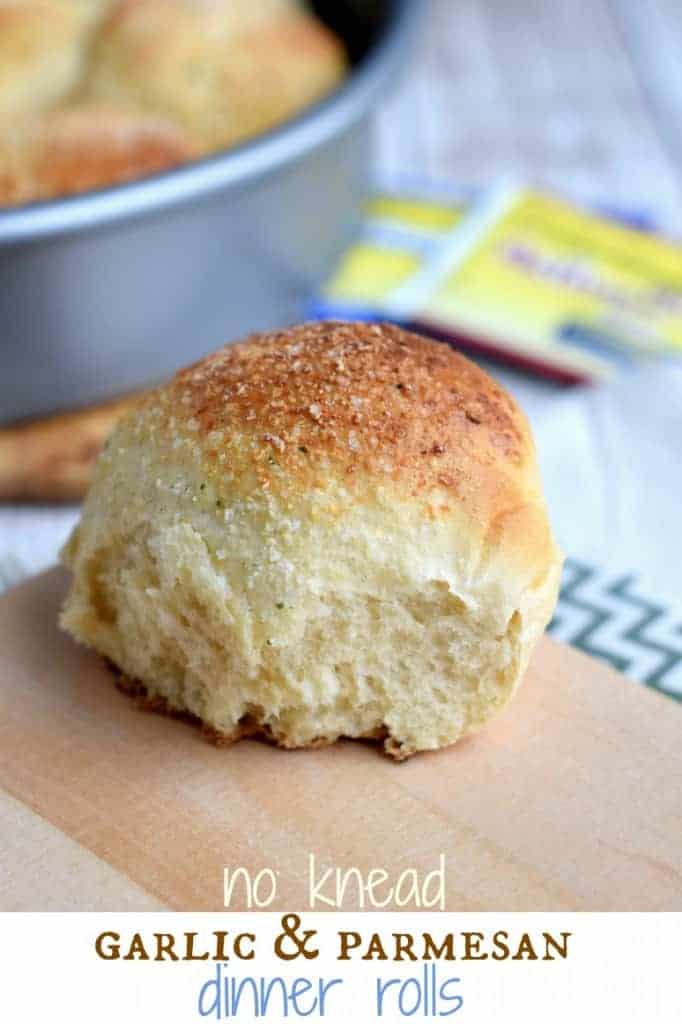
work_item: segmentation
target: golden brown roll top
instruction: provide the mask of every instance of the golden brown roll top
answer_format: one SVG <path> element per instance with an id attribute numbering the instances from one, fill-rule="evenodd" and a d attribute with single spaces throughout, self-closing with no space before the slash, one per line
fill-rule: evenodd
<path id="1" fill-rule="evenodd" d="M 138 114 L 94 105 L 55 111 L 26 123 L 15 131 L 11 142 L 0 143 L 0 201 L 6 205 L 52 199 L 135 180 L 185 162 L 194 155 L 194 151 L 175 124 L 158 116 Z"/>
<path id="2" fill-rule="evenodd" d="M 289 497 L 299 488 L 309 489 L 329 475 L 344 481 L 344 486 L 359 493 L 379 487 L 425 505 L 431 517 L 447 519 L 451 514 L 467 515 L 472 538 L 477 531 L 483 543 L 492 544 L 504 534 L 517 557 L 522 550 L 543 562 L 550 542 L 531 434 L 524 416 L 511 397 L 480 368 L 448 347 L 390 325 L 323 322 L 257 336 L 224 348 L 177 375 L 153 402 L 155 419 L 162 433 L 184 430 L 191 419 L 211 477 L 229 464 L 231 479 Z M 223 448 L 212 448 L 210 438 L 221 437 Z"/>

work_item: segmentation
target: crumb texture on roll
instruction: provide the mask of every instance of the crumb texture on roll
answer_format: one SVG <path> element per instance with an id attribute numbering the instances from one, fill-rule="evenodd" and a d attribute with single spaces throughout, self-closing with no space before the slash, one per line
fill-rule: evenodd
<path id="1" fill-rule="evenodd" d="M 180 373 L 121 423 L 99 461 L 83 516 L 63 555 L 74 576 L 61 624 L 173 710 L 190 712 L 223 739 L 258 729 L 285 747 L 305 747 L 346 737 L 382 736 L 387 752 L 399 757 L 449 744 L 482 725 L 509 700 L 555 604 L 561 561 L 550 531 L 528 424 L 511 398 L 484 372 L 448 347 L 385 325 L 321 323 L 258 336 L 221 350 Z"/>

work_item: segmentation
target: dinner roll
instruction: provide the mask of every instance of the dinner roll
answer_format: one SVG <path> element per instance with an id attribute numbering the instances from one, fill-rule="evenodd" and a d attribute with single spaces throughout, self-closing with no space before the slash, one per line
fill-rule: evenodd
<path id="1" fill-rule="evenodd" d="M 0 0 L 0 118 L 12 118 L 40 112 L 57 104 L 75 89 L 84 70 L 90 31 L 108 6 L 106 0 Z"/>
<path id="2" fill-rule="evenodd" d="M 161 117 L 121 111 L 102 106 L 92 105 L 57 110 L 25 123 L 10 135 L 0 137 L 0 204 L 12 205 L 70 195 L 135 180 L 185 162 L 195 153 L 177 126 Z"/>
<path id="3" fill-rule="evenodd" d="M 345 73 L 345 53 L 337 38 L 293 0 L 124 0 L 111 16 L 98 36 L 86 87 L 90 95 L 104 101 L 154 111 L 177 120 L 205 152 L 232 144 L 266 129 L 292 115 L 330 91 Z"/>
<path id="4" fill-rule="evenodd" d="M 196 716 L 213 737 L 227 742 L 256 731 L 289 749 L 330 743 L 341 737 L 381 737 L 386 751 L 397 759 L 452 743 L 483 724 L 510 700 L 556 601 L 561 559 L 551 535 L 528 424 L 513 400 L 488 375 L 447 346 L 388 325 L 318 323 L 253 337 L 219 351 L 180 373 L 120 424 L 99 461 L 81 521 L 62 554 L 74 577 L 60 622 L 79 640 L 103 653 L 155 706 Z"/>

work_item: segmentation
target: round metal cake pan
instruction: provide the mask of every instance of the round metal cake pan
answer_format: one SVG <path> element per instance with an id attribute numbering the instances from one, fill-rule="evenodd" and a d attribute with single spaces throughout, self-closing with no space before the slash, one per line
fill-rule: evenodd
<path id="1" fill-rule="evenodd" d="M 358 226 L 370 167 L 372 114 L 377 98 L 407 58 L 419 4 L 417 0 L 332 0 L 315 4 L 321 16 L 346 38 L 355 63 L 347 80 L 332 96 L 287 124 L 240 147 L 148 179 L 71 198 L 0 211 L 0 423 L 93 403 L 144 387 L 169 375 L 174 369 L 247 332 L 292 323 L 303 315 L 306 303 Z"/>

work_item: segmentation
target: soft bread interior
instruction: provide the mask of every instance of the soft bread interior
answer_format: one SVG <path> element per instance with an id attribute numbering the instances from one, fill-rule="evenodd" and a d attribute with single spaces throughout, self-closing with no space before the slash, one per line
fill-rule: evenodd
<path id="1" fill-rule="evenodd" d="M 382 510 L 352 510 L 340 519 L 309 521 L 275 512 L 271 504 L 258 508 L 237 503 L 217 518 L 197 504 L 201 530 L 178 514 L 167 513 L 95 539 L 77 533 L 65 557 L 76 573 L 76 583 L 63 617 L 64 627 L 108 656 L 126 676 L 143 683 L 150 697 L 163 697 L 171 709 L 189 711 L 222 736 L 237 738 L 242 728 L 257 726 L 288 748 L 333 741 L 339 737 L 386 736 L 386 749 L 398 757 L 449 744 L 478 727 L 511 697 L 537 633 L 537 605 L 550 599 L 555 579 L 544 579 L 513 596 L 494 573 L 477 579 L 472 575 L 470 553 L 463 544 L 460 576 L 440 524 L 420 531 L 425 553 L 415 559 L 415 535 L 393 510 L 390 536 Z"/>

